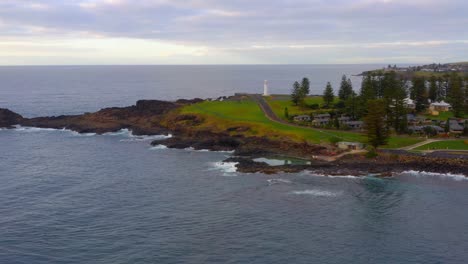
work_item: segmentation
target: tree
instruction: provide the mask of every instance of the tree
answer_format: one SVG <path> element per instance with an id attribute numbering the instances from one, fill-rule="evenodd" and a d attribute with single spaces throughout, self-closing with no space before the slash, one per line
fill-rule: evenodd
<path id="1" fill-rule="evenodd" d="M 346 75 L 343 75 L 342 78 L 340 88 L 338 93 L 340 100 L 346 101 L 352 95 L 353 91 L 352 84 L 350 79 L 347 79 Z"/>
<path id="2" fill-rule="evenodd" d="M 289 114 L 288 107 L 285 107 L 284 110 L 284 116 L 287 118 L 289 118 Z"/>
<path id="3" fill-rule="evenodd" d="M 366 75 L 363 79 L 359 96 L 359 103 L 357 109 L 357 116 L 362 116 L 366 115 L 367 111 L 367 103 L 369 100 L 376 99 L 376 90 L 373 84 L 372 78 L 370 75 Z"/>
<path id="4" fill-rule="evenodd" d="M 439 93 L 438 88 L 439 88 L 437 84 L 437 78 L 433 75 L 432 74 L 429 80 L 429 91 L 428 96 L 432 103 L 438 100 L 439 98 Z"/>
<path id="5" fill-rule="evenodd" d="M 305 96 L 309 94 L 310 92 L 310 82 L 308 78 L 303 78 L 301 82 L 301 89 L 303 93 Z"/>
<path id="6" fill-rule="evenodd" d="M 364 119 L 365 125 L 367 132 L 368 141 L 375 149 L 380 145 L 386 144 L 389 136 L 387 126 L 386 128 L 385 116 L 386 114 L 384 102 L 382 99 L 369 100 L 368 105 L 367 115 Z"/>
<path id="7" fill-rule="evenodd" d="M 293 89 L 291 95 L 291 97 L 293 104 L 297 106 L 299 104 L 303 102 L 304 98 L 303 92 L 299 83 L 296 80 L 293 85 Z"/>
<path id="8" fill-rule="evenodd" d="M 324 102 L 326 107 L 329 107 L 334 100 L 334 92 L 332 87 L 330 83 L 331 82 L 328 82 L 324 91 L 323 98 Z"/>
<path id="9" fill-rule="evenodd" d="M 414 77 L 412 80 L 411 94 L 410 92 L 411 97 L 415 102 L 415 108 L 417 112 L 420 112 L 426 109 L 428 101 L 427 100 L 427 95 L 425 83 L 425 79 L 422 77 Z"/>
<path id="10" fill-rule="evenodd" d="M 453 112 L 455 117 L 463 117 L 464 108 L 465 104 L 465 94 L 463 90 L 463 79 L 456 73 L 452 73 L 450 77 L 449 84 L 450 84 L 449 101 L 451 103 Z"/>

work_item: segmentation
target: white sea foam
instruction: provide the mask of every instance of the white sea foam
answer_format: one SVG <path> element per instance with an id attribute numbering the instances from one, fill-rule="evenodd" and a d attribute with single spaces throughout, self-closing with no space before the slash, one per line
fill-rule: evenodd
<path id="1" fill-rule="evenodd" d="M 457 181 L 461 181 L 468 180 L 468 177 L 462 174 L 457 174 L 445 173 L 447 174 L 441 173 L 436 173 L 430 172 L 420 171 L 408 170 L 410 171 L 405 171 L 400 174 L 403 175 L 410 175 L 418 177 L 436 177 L 449 178 Z"/>
<path id="2" fill-rule="evenodd" d="M 160 144 L 155 146 L 154 146 L 149 149 L 151 150 L 156 150 L 167 149 L 167 146 Z"/>
<path id="3" fill-rule="evenodd" d="M 340 193 L 342 192 L 334 192 L 323 190 L 313 189 L 309 189 L 307 190 L 303 190 L 293 191 L 290 193 L 297 195 L 309 195 L 323 197 L 334 197 L 342 194 Z"/>
<path id="4" fill-rule="evenodd" d="M 47 128 L 31 127 L 25 126 L 15 125 L 13 130 L 15 131 L 24 132 L 36 132 L 53 131 L 65 131 L 67 130 L 61 129 Z"/>
<path id="5" fill-rule="evenodd" d="M 236 164 L 237 166 L 238 162 L 225 162 L 219 161 L 221 162 L 215 162 L 211 163 L 212 168 L 210 170 L 222 171 L 223 172 L 223 176 L 237 176 L 237 169 Z"/>
<path id="6" fill-rule="evenodd" d="M 309 171 L 305 171 L 302 173 L 310 176 L 319 177 L 336 178 L 354 179 L 361 179 L 364 178 L 360 176 L 346 175 L 332 175 L 320 174 Z"/>
<path id="7" fill-rule="evenodd" d="M 275 179 L 268 179 L 267 181 L 270 185 L 277 184 L 289 184 L 292 182 L 289 180 L 279 178 Z"/>
<path id="8" fill-rule="evenodd" d="M 75 131 L 71 131 L 72 135 L 76 136 L 87 137 L 91 136 L 95 136 L 98 134 L 94 133 L 80 133 Z"/>
<path id="9" fill-rule="evenodd" d="M 207 149 L 199 149 L 197 150 L 192 147 L 188 147 L 188 148 L 183 149 L 187 151 L 202 152 L 212 152 L 225 153 L 229 153 L 231 154 L 235 152 L 233 151 L 215 151 Z"/>
<path id="10" fill-rule="evenodd" d="M 171 138 L 172 136 L 171 134 L 167 135 L 134 135 L 132 131 L 128 129 L 122 129 L 120 130 L 115 132 L 111 132 L 105 133 L 102 135 L 109 136 L 119 136 L 126 137 L 126 139 L 119 140 L 124 142 L 139 141 L 149 141 L 154 140 Z"/>

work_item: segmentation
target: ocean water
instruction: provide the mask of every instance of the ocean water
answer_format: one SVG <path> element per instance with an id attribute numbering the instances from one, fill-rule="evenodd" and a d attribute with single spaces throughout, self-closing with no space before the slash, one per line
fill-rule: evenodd
<path id="1" fill-rule="evenodd" d="M 137 137 L 126 131 L 99 136 L 94 134 L 81 135 L 70 131 L 19 127 L 12 130 L 0 130 L 0 263 L 243 263 L 465 263 L 468 258 L 468 181 L 464 176 L 409 171 L 388 179 L 379 179 L 372 176 L 365 177 L 317 175 L 311 172 L 270 175 L 237 173 L 233 164 L 221 162 L 231 153 L 168 149 L 161 146 L 152 147 L 148 144 L 154 137 Z M 186 92 L 196 97 L 215 96 L 223 93 L 221 87 L 209 87 L 188 79 L 176 81 L 193 87 L 182 93 L 168 84 L 163 87 L 154 82 L 154 89 L 142 84 L 133 90 L 139 80 L 118 76 L 111 80 L 103 74 L 92 81 L 84 78 L 66 85 L 64 74 L 54 74 L 49 71 L 68 71 L 60 68 L 20 68 L 0 69 L 7 82 L 37 85 L 35 89 L 0 87 L 0 107 L 10 107 L 27 116 L 81 112 L 107 105 L 130 103 L 140 98 L 179 98 Z M 39 84 L 37 71 L 52 78 L 49 85 Z M 80 71 L 88 72 L 113 71 L 106 68 L 82 67 Z M 4 71 L 16 71 L 17 80 Z M 334 75 L 339 77 L 342 73 L 338 66 Z M 191 75 L 201 77 L 196 70 Z M 117 87 L 120 97 L 112 90 Z"/>
<path id="2" fill-rule="evenodd" d="M 197 97 L 206 98 L 213 98 L 241 92 L 262 93 L 264 79 L 268 80 L 271 93 L 289 93 L 295 80 L 300 80 L 304 77 L 308 77 L 311 82 L 311 94 L 322 94 L 327 82 L 331 81 L 337 92 L 343 73 L 349 76 L 352 80 L 356 89 L 360 89 L 361 77 L 353 76 L 363 71 L 382 67 L 381 65 L 231 65 L 224 66 L 60 66 L 38 67 L 0 67 L 0 107 L 6 107 L 28 117 L 32 117 L 44 115 L 79 114 L 83 112 L 92 112 L 104 107 L 133 105 L 138 99 L 155 99 L 174 100 L 182 98 L 188 99 Z"/>

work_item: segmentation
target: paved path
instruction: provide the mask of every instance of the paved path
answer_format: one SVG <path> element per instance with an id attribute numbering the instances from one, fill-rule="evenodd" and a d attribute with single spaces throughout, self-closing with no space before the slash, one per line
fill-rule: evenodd
<path id="1" fill-rule="evenodd" d="M 340 136 L 330 133 L 326 132 L 326 131 L 310 127 L 300 125 L 288 122 L 278 117 L 273 111 L 270 106 L 262 95 L 260 95 L 254 94 L 256 95 L 251 95 L 251 96 L 258 104 L 261 109 L 264 113 L 267 118 L 274 122 L 279 123 L 285 125 L 296 127 L 304 129 L 308 129 L 317 132 L 319 132 L 331 137 L 337 137 L 343 140 L 344 141 L 350 141 Z"/>
<path id="2" fill-rule="evenodd" d="M 400 150 L 411 150 L 425 145 L 434 142 L 443 141 L 458 140 L 456 139 L 427 139 L 427 140 L 417 143 L 413 145 L 408 146 L 400 148 Z"/>
<path id="3" fill-rule="evenodd" d="M 335 135 L 322 130 L 315 129 L 310 127 L 302 126 L 288 122 L 278 117 L 273 111 L 262 95 L 250 95 L 258 104 L 261 109 L 264 113 L 267 118 L 274 122 L 290 126 L 297 127 L 305 129 L 309 129 L 318 132 L 331 136 L 338 137 L 344 140 L 344 138 Z M 346 155 L 353 154 L 358 154 L 368 152 L 365 150 L 353 150 L 351 151 L 342 153 L 338 155 L 332 156 L 313 156 L 313 158 L 318 160 L 329 161 L 329 162 L 334 161 Z"/>

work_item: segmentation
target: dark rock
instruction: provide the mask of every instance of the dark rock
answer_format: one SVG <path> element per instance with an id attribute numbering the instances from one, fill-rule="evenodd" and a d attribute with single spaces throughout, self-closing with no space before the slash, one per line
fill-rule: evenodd
<path id="1" fill-rule="evenodd" d="M 197 103 L 205 101 L 204 100 L 200 98 L 195 98 L 193 99 L 180 99 L 175 102 L 178 104 L 193 104 Z"/>
<path id="2" fill-rule="evenodd" d="M 0 108 L 0 128 L 9 128 L 13 126 L 14 125 L 19 124 L 22 122 L 23 118 L 22 116 L 8 109 Z"/>

